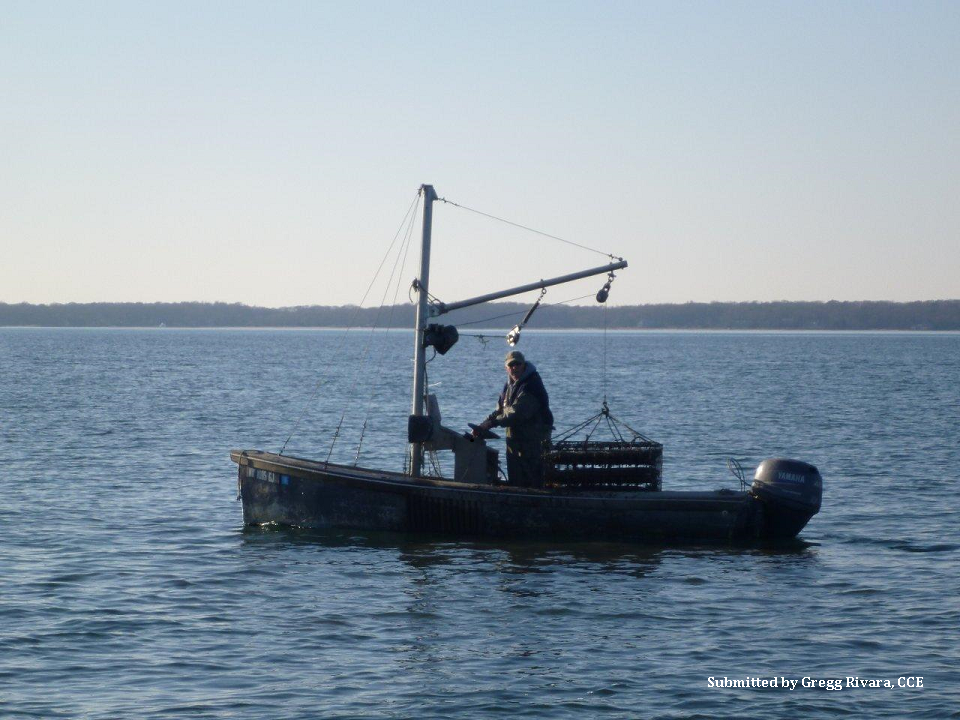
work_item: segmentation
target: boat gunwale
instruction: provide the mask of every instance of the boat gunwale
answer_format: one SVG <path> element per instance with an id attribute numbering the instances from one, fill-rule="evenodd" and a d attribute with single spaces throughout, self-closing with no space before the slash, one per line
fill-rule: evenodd
<path id="1" fill-rule="evenodd" d="M 717 503 L 735 508 L 756 498 L 751 492 L 725 489 L 710 491 L 658 491 L 586 490 L 566 488 L 544 489 L 520 487 L 505 485 L 494 486 L 423 477 L 412 477 L 403 473 L 323 462 L 257 450 L 231 450 L 230 457 L 239 467 L 260 465 L 260 469 L 314 479 L 334 480 L 360 486 L 376 486 L 377 490 L 405 494 L 413 490 L 465 493 L 473 496 L 484 495 L 502 500 L 517 499 L 592 502 L 610 505 L 622 504 L 629 507 L 641 504 L 666 506 L 678 503 L 688 507 L 700 503 L 708 503 L 717 510 Z"/>

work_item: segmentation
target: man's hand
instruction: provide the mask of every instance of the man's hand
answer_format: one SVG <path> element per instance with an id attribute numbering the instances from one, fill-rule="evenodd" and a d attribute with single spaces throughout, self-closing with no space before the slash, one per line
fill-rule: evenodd
<path id="1" fill-rule="evenodd" d="M 483 432 L 488 430 L 493 427 L 493 423 L 490 419 L 485 419 L 472 430 L 472 437 L 477 438 L 481 436 Z"/>

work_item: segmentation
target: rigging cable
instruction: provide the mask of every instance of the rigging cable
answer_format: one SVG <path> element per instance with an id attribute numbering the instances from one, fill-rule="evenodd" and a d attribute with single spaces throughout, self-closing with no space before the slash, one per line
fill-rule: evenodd
<path id="1" fill-rule="evenodd" d="M 408 291 L 408 299 L 411 304 L 416 304 L 417 301 L 413 298 L 413 292 L 424 292 L 424 291 L 420 283 L 419 278 L 414 278 Z M 437 305 L 442 305 L 442 302 L 438 298 L 427 291 L 425 293 L 429 304 L 436 306 Z"/>
<path id="2" fill-rule="evenodd" d="M 410 246 L 413 232 L 414 223 L 412 221 L 408 226 L 406 237 L 402 250 L 402 258 L 399 266 L 400 272 L 396 274 L 397 281 L 385 328 L 391 328 L 393 314 L 397 306 L 397 299 Z M 355 467 L 359 462 L 362 445 L 370 414 L 374 391 L 372 387 L 366 404 L 367 408 L 358 442 L 354 463 Z M 375 377 L 379 377 L 386 353 L 383 346 L 378 358 Z"/>
<path id="3" fill-rule="evenodd" d="M 473 320 L 464 323 L 458 322 L 456 327 L 463 327 L 467 325 L 476 325 L 493 320 L 501 320 L 506 317 L 512 317 L 515 315 L 520 315 L 525 310 L 515 310 L 512 312 L 502 314 L 480 320 Z M 577 298 L 571 298 L 568 300 L 560 300 L 554 303 L 545 303 L 539 307 L 555 307 L 558 305 L 563 305 L 569 302 L 575 302 L 578 300 L 583 300 L 589 297 L 593 297 L 593 292 L 588 295 L 582 295 Z M 481 337 L 478 335 L 474 335 L 470 337 Z"/>
<path id="4" fill-rule="evenodd" d="M 416 209 L 419 205 L 420 199 L 419 189 L 414 199 L 408 208 L 401 223 L 376 272 L 354 312 L 349 325 L 345 328 L 339 339 L 334 354 L 334 358 L 338 355 L 350 330 L 354 325 L 369 293 L 375 283 L 386 260 L 407 223 L 411 213 L 416 217 Z M 282 445 L 279 455 L 283 455 L 287 445 L 296 432 L 306 413 L 315 400 L 329 372 L 329 367 L 328 372 L 320 376 L 310 396 L 305 403 L 287 438 Z"/>
<path id="5" fill-rule="evenodd" d="M 573 246 L 613 259 L 618 258 L 615 255 L 571 241 L 559 237 L 491 214 L 477 210 L 443 198 L 437 198 L 439 201 L 453 206 L 527 231 Z"/>
<path id="6" fill-rule="evenodd" d="M 358 384 L 366 358 L 373 343 L 373 339 L 385 304 L 386 298 L 395 275 L 398 275 L 398 290 L 399 288 L 399 276 L 397 272 L 401 256 L 406 259 L 406 249 L 409 245 L 412 230 L 416 217 L 415 213 L 410 215 L 404 239 L 399 249 L 390 274 L 385 286 L 380 305 L 377 311 L 365 345 L 358 363 L 354 379 L 348 397 L 352 397 Z M 328 463 L 339 438 L 340 432 L 347 410 L 347 405 L 345 404 L 325 462 Z M 391 318 L 395 304 L 391 309 Z"/>
<path id="7" fill-rule="evenodd" d="M 521 332 L 537 309 L 540 307 L 542 299 L 546 295 L 547 289 L 542 287 L 540 295 L 534 304 L 527 312 L 519 323 L 507 334 L 506 339 L 507 343 L 512 347 L 516 345 L 519 341 Z"/>

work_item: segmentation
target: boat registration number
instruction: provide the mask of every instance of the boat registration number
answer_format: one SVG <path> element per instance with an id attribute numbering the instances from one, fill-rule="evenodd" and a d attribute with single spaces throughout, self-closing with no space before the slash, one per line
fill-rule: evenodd
<path id="1" fill-rule="evenodd" d="M 247 470 L 247 477 L 274 484 L 283 485 L 288 485 L 290 481 L 290 476 L 285 474 L 281 474 L 270 471 L 248 467 Z"/>

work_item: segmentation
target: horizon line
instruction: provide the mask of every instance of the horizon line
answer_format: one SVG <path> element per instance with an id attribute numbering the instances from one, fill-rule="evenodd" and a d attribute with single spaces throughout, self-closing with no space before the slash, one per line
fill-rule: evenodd
<path id="1" fill-rule="evenodd" d="M 379 306 L 373 305 L 359 306 L 354 303 L 347 303 L 334 305 L 310 304 L 272 306 L 247 304 L 241 301 L 211 300 L 154 300 L 150 301 L 134 300 L 66 301 L 38 302 L 0 300 L 0 305 L 25 305 L 39 307 L 78 305 L 225 305 L 270 310 L 282 310 L 312 308 L 374 308 Z M 920 303 L 960 302 L 960 297 L 955 298 L 935 298 L 912 300 L 861 299 L 857 300 L 790 300 L 786 299 L 768 300 L 694 300 L 667 302 L 654 302 L 625 304 L 607 303 L 607 307 L 623 308 L 672 305 L 703 305 L 726 304 L 730 305 L 757 304 L 828 304 L 832 303 L 847 304 L 882 303 L 902 305 Z M 580 304 L 564 303 L 544 304 L 544 308 L 562 306 L 580 308 L 596 307 L 599 303 Z M 490 301 L 487 305 L 508 305 L 512 304 L 529 305 L 529 302 L 517 301 Z M 406 302 L 393 303 L 394 306 L 405 306 L 411 304 Z"/>

